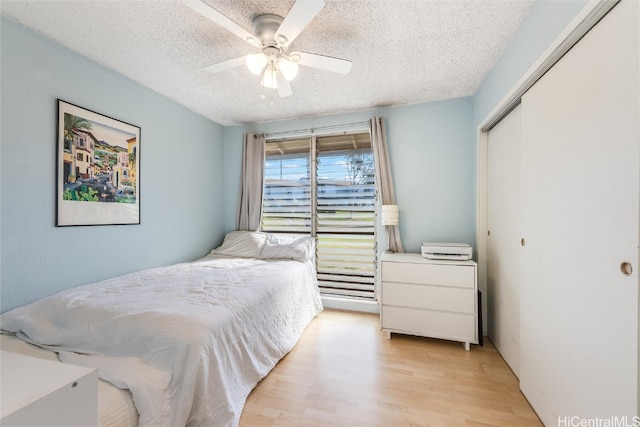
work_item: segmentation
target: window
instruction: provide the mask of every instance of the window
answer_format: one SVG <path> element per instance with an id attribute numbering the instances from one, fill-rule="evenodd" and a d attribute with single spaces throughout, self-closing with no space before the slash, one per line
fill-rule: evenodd
<path id="1" fill-rule="evenodd" d="M 369 132 L 356 134 L 288 140 L 267 141 L 265 153 L 265 172 L 262 223 L 262 231 L 308 233 L 316 238 L 317 247 L 316 258 L 318 279 L 321 292 L 326 295 L 373 300 L 376 256 L 374 164 Z"/>
<path id="2" fill-rule="evenodd" d="M 77 153 L 77 160 L 79 161 L 83 161 L 84 158 L 82 153 Z"/>

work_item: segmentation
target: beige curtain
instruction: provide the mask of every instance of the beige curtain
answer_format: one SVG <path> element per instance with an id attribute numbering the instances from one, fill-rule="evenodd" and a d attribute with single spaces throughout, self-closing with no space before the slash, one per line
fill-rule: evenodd
<path id="1" fill-rule="evenodd" d="M 242 169 L 241 184 L 237 222 L 237 230 L 248 231 L 257 231 L 260 226 L 262 204 L 263 190 L 264 162 L 265 150 L 264 135 L 257 135 L 250 133 L 244 134 Z"/>
<path id="2" fill-rule="evenodd" d="M 370 120 L 371 132 L 371 139 L 374 156 L 375 171 L 376 177 L 376 186 L 382 205 L 395 205 L 396 201 L 390 165 L 384 120 L 382 117 L 374 117 Z M 399 228 L 396 224 L 391 226 L 385 226 L 385 230 L 388 238 L 388 250 L 395 252 L 404 252 L 400 237 Z"/>

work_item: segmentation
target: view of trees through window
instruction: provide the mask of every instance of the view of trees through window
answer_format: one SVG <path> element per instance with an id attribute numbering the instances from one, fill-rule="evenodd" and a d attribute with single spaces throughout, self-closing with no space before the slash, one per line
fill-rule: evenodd
<path id="1" fill-rule="evenodd" d="M 262 225 L 263 231 L 305 233 L 316 237 L 317 248 L 316 259 L 319 285 L 322 294 L 353 298 L 374 299 L 374 282 L 376 253 L 375 234 L 375 171 L 369 133 L 321 137 L 291 140 L 267 141 L 266 150 Z"/>

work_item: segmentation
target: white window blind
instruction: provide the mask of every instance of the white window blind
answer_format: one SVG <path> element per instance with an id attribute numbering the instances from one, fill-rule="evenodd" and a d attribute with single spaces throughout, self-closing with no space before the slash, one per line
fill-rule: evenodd
<path id="1" fill-rule="evenodd" d="M 263 201 L 263 208 L 261 224 L 262 230 L 270 232 L 280 232 L 311 233 L 311 219 L 312 215 L 311 200 L 311 176 L 310 139 L 273 142 L 266 142 Z"/>
<path id="2" fill-rule="evenodd" d="M 316 237 L 317 247 L 316 257 L 318 280 L 321 292 L 326 295 L 373 300 L 376 256 L 375 231 L 375 181 L 373 158 L 369 133 L 279 141 L 268 141 L 266 148 L 265 173 L 262 225 L 263 231 L 309 233 Z"/>

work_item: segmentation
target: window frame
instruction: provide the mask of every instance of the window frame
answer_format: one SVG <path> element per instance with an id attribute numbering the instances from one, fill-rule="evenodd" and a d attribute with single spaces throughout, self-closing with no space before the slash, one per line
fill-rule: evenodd
<path id="1" fill-rule="evenodd" d="M 366 134 L 368 138 L 369 148 L 373 157 L 373 148 L 371 144 L 371 135 L 369 129 L 359 129 L 354 131 L 329 132 L 321 134 L 313 133 L 309 135 L 299 135 L 288 137 L 265 137 L 265 144 L 298 140 L 308 140 L 309 144 L 305 154 L 308 158 L 308 176 L 310 184 L 310 224 L 309 231 L 303 231 L 314 238 L 318 243 L 318 229 L 317 225 L 318 211 L 318 181 L 317 177 L 318 171 L 318 140 L 326 137 L 339 136 L 359 135 Z M 378 241 L 380 234 L 378 226 L 379 197 L 375 183 L 376 178 L 374 172 L 373 194 L 374 198 L 373 207 L 373 220 L 371 226 L 373 230 L 369 233 L 362 233 L 362 235 L 371 235 L 373 242 L 372 254 L 373 272 L 373 290 L 370 298 L 364 297 L 344 296 L 323 293 L 323 297 L 338 298 L 345 298 L 350 300 L 367 302 L 368 301 L 376 302 L 378 298 L 378 268 L 379 246 Z M 349 152 L 356 153 L 361 150 L 352 149 L 326 150 L 327 153 Z M 290 156 L 294 158 L 302 153 L 283 154 L 281 156 Z M 261 214 L 260 229 L 263 230 L 263 219 Z M 268 155 L 265 151 L 265 166 L 267 161 Z M 266 174 L 263 180 L 263 185 L 266 186 Z M 340 232 L 332 232 L 328 234 L 340 234 Z M 264 199 L 262 205 L 264 209 Z"/>

